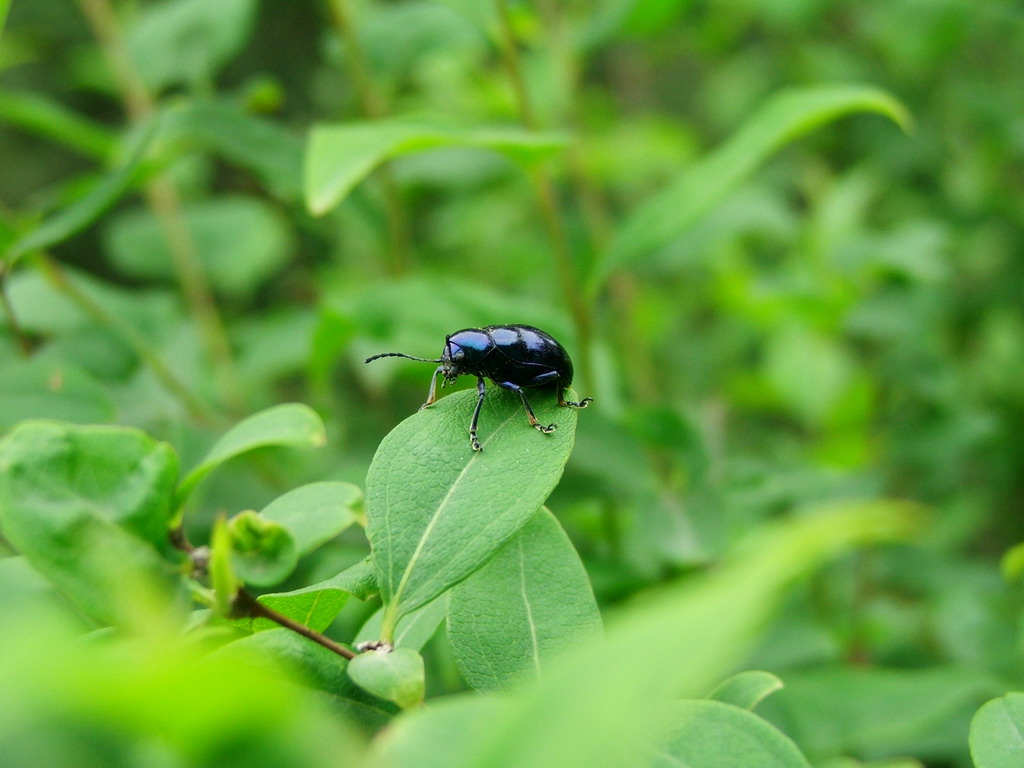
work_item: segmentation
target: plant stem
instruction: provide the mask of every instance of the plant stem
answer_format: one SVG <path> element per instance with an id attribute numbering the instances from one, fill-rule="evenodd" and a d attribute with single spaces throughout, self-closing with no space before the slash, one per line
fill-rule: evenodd
<path id="1" fill-rule="evenodd" d="M 537 164 L 530 173 L 538 199 L 545 226 L 555 257 L 557 272 L 566 304 L 572 316 L 578 337 L 580 368 L 583 380 L 588 383 L 593 382 L 593 368 L 591 360 L 592 314 L 583 299 L 570 243 L 552 178 L 545 167 Z M 521 122 L 528 130 L 536 130 L 538 125 L 522 73 L 516 39 L 506 0 L 494 0 L 499 22 L 499 39 L 503 62 L 512 86 Z"/>
<path id="2" fill-rule="evenodd" d="M 246 409 L 245 394 L 234 360 L 227 333 L 205 274 L 194 239 L 183 214 L 179 194 L 171 181 L 165 177 L 155 179 L 147 185 L 145 192 L 146 199 L 157 218 L 170 250 L 175 270 L 187 302 L 197 320 L 206 351 L 215 368 L 221 395 L 232 411 L 242 414 Z"/>
<path id="3" fill-rule="evenodd" d="M 162 175 L 148 183 L 145 192 L 146 201 L 156 217 L 170 251 L 173 267 L 187 303 L 198 324 L 206 352 L 216 372 L 221 395 L 231 409 L 240 412 L 245 411 L 245 394 L 235 366 L 228 336 L 203 268 L 197 247 L 185 220 L 179 195 L 171 180 Z M 156 106 L 133 62 L 120 28 L 118 19 L 109 0 L 78 0 L 83 12 L 117 81 L 123 104 L 130 120 L 136 122 L 146 119 L 154 113 Z"/>
<path id="4" fill-rule="evenodd" d="M 851 666 L 867 666 L 870 662 L 870 646 L 865 628 L 865 615 L 873 593 L 872 567 L 873 553 L 863 551 L 855 551 L 852 555 L 852 576 L 854 589 L 850 609 L 850 629 L 847 644 L 846 659 Z"/>
<path id="5" fill-rule="evenodd" d="M 366 116 L 372 119 L 379 119 L 385 115 L 382 99 L 373 87 L 366 56 L 358 37 L 348 6 L 348 0 L 328 0 L 332 19 L 345 46 L 347 64 L 352 82 L 361 107 Z"/>
<path id="6" fill-rule="evenodd" d="M 6 279 L 8 272 L 7 264 L 0 262 L 0 304 L 7 319 L 7 324 L 17 343 L 20 352 L 23 357 L 27 358 L 31 355 L 32 347 L 31 342 L 25 334 L 18 321 L 16 313 L 7 293 L 6 286 Z"/>
<path id="7" fill-rule="evenodd" d="M 578 135 L 581 131 L 583 122 L 576 94 L 579 92 L 581 67 L 575 46 L 567 33 L 558 4 L 549 0 L 537 0 L 536 4 L 547 39 L 547 47 L 557 64 L 558 71 L 564 73 L 564 91 L 567 95 L 565 119 L 571 131 Z M 592 251 L 597 252 L 607 244 L 612 232 L 612 219 L 607 200 L 599 187 L 590 176 L 583 161 L 578 143 L 574 142 L 566 149 L 567 173 L 581 210 L 583 222 Z"/>
<path id="8" fill-rule="evenodd" d="M 390 605 L 385 604 L 380 633 L 381 635 L 380 640 L 390 645 L 394 645 L 394 637 L 397 621 L 397 616 L 396 612 L 392 610 L 392 605 L 397 605 L 397 603 Z"/>
<path id="9" fill-rule="evenodd" d="M 536 129 L 536 119 L 521 70 L 517 42 L 506 0 L 494 0 L 499 21 L 500 45 L 503 61 L 508 73 L 522 123 L 531 130 Z"/>
<path id="10" fill-rule="evenodd" d="M 615 315 L 613 340 L 622 358 L 632 361 L 624 371 L 632 400 L 651 402 L 658 400 L 654 362 L 647 347 L 636 343 L 639 336 L 636 327 L 636 281 L 631 274 L 619 272 L 610 277 L 611 311 Z M 607 201 L 600 188 L 590 177 L 579 151 L 578 145 L 574 144 L 566 149 L 566 169 L 582 214 L 583 223 L 592 251 L 599 254 L 610 242 L 614 222 Z M 566 82 L 564 86 L 567 95 L 567 120 L 572 130 L 578 134 L 582 122 L 578 101 L 574 96 L 578 92 L 580 65 L 571 42 L 567 38 L 559 9 L 552 0 L 537 0 L 537 6 L 548 41 L 548 48 L 561 62 L 560 70 L 565 72 Z M 588 309 L 593 314 L 597 295 L 586 290 Z"/>
<path id="11" fill-rule="evenodd" d="M 303 625 L 259 602 L 253 595 L 243 588 L 238 591 L 234 601 L 235 608 L 243 615 L 258 618 L 265 618 L 291 630 L 341 656 L 350 660 L 356 657 L 356 653 L 322 634 Z"/>
<path id="12" fill-rule="evenodd" d="M 659 401 L 659 372 L 648 347 L 640 342 L 644 337 L 637 324 L 637 282 L 631 273 L 619 272 L 610 276 L 608 286 L 611 311 L 615 317 L 613 338 L 621 358 L 631 361 L 624 368 L 623 375 L 632 401 L 650 403 Z"/>
<path id="13" fill-rule="evenodd" d="M 38 252 L 37 259 L 44 276 L 51 285 L 66 296 L 94 321 L 109 328 L 119 335 L 151 370 L 166 390 L 178 399 L 192 418 L 201 423 L 209 424 L 214 421 L 207 407 L 186 387 L 178 380 L 170 369 L 151 348 L 148 342 L 130 323 L 106 310 L 73 282 L 55 260 L 44 252 Z"/>
<path id="14" fill-rule="evenodd" d="M 658 400 L 656 365 L 648 346 L 637 343 L 641 336 L 637 330 L 636 313 L 637 282 L 633 274 L 620 271 L 610 276 L 608 285 L 614 329 L 613 340 L 621 359 L 630 359 L 630 365 L 625 366 L 624 373 L 631 400 L 641 402 L 654 402 Z M 577 148 L 574 144 L 567 153 L 567 169 L 579 202 L 587 235 L 595 254 L 602 252 L 610 242 L 614 224 L 607 200 L 599 186 L 592 181 Z M 578 90 L 578 76 L 580 69 L 573 47 L 565 38 L 559 13 L 552 0 L 538 0 L 538 8 L 544 20 L 544 26 L 551 40 L 551 49 L 564 57 L 569 82 L 565 85 L 569 96 L 568 105 L 570 125 L 578 132 L 581 121 L 577 100 L 573 96 Z M 598 292 L 584 291 L 591 312 L 599 296 Z"/>
<path id="15" fill-rule="evenodd" d="M 372 120 L 378 120 L 386 116 L 383 100 L 374 87 L 365 53 L 359 40 L 351 15 L 347 0 L 329 0 L 329 7 L 334 24 L 343 42 L 349 74 L 361 109 L 364 115 Z M 391 170 L 390 163 L 386 162 L 379 166 L 377 173 L 384 199 L 385 213 L 388 220 L 389 233 L 392 245 L 392 271 L 397 274 L 404 272 L 408 265 L 410 247 L 409 226 L 402 203 L 399 188 Z"/>
<path id="16" fill-rule="evenodd" d="M 243 588 L 239 588 L 232 602 L 233 612 L 240 616 L 255 618 L 265 618 L 297 633 L 337 654 L 349 660 L 355 658 L 356 653 L 325 636 L 261 603 L 249 592 Z M 171 545 L 193 556 L 197 550 L 188 539 L 183 527 L 179 525 L 170 532 Z"/>
<path id="17" fill-rule="evenodd" d="M 120 29 L 119 22 L 115 13 L 108 0 L 79 0 L 79 4 L 96 38 L 117 82 L 123 102 L 130 118 L 136 121 L 145 117 L 152 111 L 153 105 L 147 89 L 136 69 Z"/>
<path id="18" fill-rule="evenodd" d="M 16 556 L 21 554 L 15 546 L 0 532 L 0 551 L 6 550 L 9 555 Z"/>

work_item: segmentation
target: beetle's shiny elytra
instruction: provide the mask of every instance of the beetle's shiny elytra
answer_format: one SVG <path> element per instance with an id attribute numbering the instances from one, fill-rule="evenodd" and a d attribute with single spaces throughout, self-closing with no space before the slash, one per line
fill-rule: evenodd
<path id="1" fill-rule="evenodd" d="M 484 379 L 489 378 L 498 386 L 515 392 L 520 396 L 530 424 L 543 433 L 552 433 L 557 424 L 542 425 L 538 421 L 523 390 L 535 388 L 550 388 L 556 390 L 559 406 L 585 408 L 593 400 L 588 397 L 579 402 L 565 401 L 564 392 L 573 380 L 573 365 L 564 347 L 546 332 L 528 325 L 497 325 L 460 330 L 447 336 L 441 357 L 437 359 L 420 358 L 400 353 L 383 353 L 367 358 L 366 363 L 384 357 L 397 357 L 440 364 L 432 377 L 427 399 L 421 408 L 426 408 L 436 401 L 436 384 L 439 374 L 443 377 L 442 388 L 463 374 L 477 376 L 478 397 L 469 428 L 471 445 L 474 451 L 483 450 L 477 435 L 478 418 L 486 392 Z"/>

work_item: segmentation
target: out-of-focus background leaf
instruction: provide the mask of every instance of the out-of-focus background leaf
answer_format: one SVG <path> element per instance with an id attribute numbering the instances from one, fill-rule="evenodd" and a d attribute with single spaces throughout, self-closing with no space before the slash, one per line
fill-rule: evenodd
<path id="1" fill-rule="evenodd" d="M 784 684 L 756 710 L 815 764 L 912 758 L 937 768 L 970 766 L 971 718 L 985 702 L 1024 689 L 1024 597 L 1014 548 L 1024 542 L 1024 127 L 1024 13 L 1015 0 L 760 0 L 656 1 L 272 0 L 0 0 L 0 438 L 22 446 L 22 419 L 139 428 L 180 457 L 175 514 L 187 500 L 189 536 L 201 548 L 220 513 L 229 519 L 314 482 L 364 484 L 377 445 L 425 400 L 431 366 L 398 360 L 362 366 L 367 355 L 392 351 L 436 358 L 448 333 L 463 327 L 519 321 L 547 329 L 565 344 L 577 366 L 574 390 L 597 401 L 579 416 L 575 448 L 548 506 L 576 549 L 603 612 L 671 579 L 699 579 L 757 525 L 826 503 L 899 497 L 931 507 L 931 525 L 911 543 L 844 556 L 795 588 L 739 668 L 764 670 Z M 301 530 L 264 603 L 346 641 L 379 628 L 381 616 L 360 510 L 340 510 Z M 92 549 L 33 518 L 34 501 L 13 485 L 5 492 L 13 527 L 0 541 L 0 624 L 36 621 L 25 605 L 47 607 L 37 625 L 65 638 L 124 616 L 124 607 L 74 578 L 64 555 Z M 276 629 L 260 619 L 209 624 L 201 614 L 188 620 L 219 643 L 286 660 L 355 722 L 378 729 L 395 706 L 357 690 L 330 654 Z M 46 501 L 147 564 L 166 543 L 154 526 L 143 539 L 115 532 L 93 503 L 90 449 L 61 458 L 76 494 Z M 441 624 L 444 595 L 408 617 L 425 666 L 426 704 L 467 687 Z M 85 722 L 93 710 L 51 708 L 72 689 L 48 677 L 23 712 L 0 717 L 0 735 L 30 722 Z M 20 697 L 46 660 L 25 630 L 3 641 L 28 678 L 5 672 L 4 689 Z M 1003 732 L 997 704 L 975 719 L 974 759 L 998 765 L 1007 755 L 978 747 L 984 734 Z M 140 725 L 132 764 L 172 764 L 190 753 L 161 753 Z M 228 431 L 254 412 L 297 402 L 255 435 Z M 225 700 L 224 708 L 294 724 L 285 715 Z M 185 682 L 198 675 L 189 656 L 167 654 Z M 90 560 L 91 584 L 109 586 L 117 574 Z M 54 740 L 52 763 L 77 750 L 76 741 Z M 516 451 L 542 439 L 522 420 Z M 92 651 L 76 649 L 66 663 L 88 662 Z M 214 741 L 193 755 L 216 762 Z M 96 676 L 110 667 L 102 649 Z"/>

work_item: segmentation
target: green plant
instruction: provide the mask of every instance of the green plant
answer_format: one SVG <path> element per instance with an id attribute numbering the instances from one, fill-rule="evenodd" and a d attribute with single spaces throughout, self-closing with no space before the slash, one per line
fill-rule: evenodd
<path id="1" fill-rule="evenodd" d="M 1010 0 L 971 5 L 950 0 L 650 1 L 260 0 L 0 0 L 0 617 L 0 691 L 23 705 L 0 715 L 5 759 L 16 764 L 291 764 L 532 765 L 668 763 L 778 765 L 999 768 L 1016 760 L 1022 664 L 1020 570 L 1024 337 L 1021 297 L 1020 9 Z M 457 391 L 415 417 L 429 371 L 361 365 L 380 349 L 432 352 L 453 328 L 529 322 L 562 339 L 577 366 L 576 388 L 597 400 L 577 425 L 563 409 L 555 435 L 536 435 L 508 398 L 487 399 L 482 458 L 464 445 L 473 394 Z"/>
<path id="2" fill-rule="evenodd" d="M 361 491 L 346 483 L 316 483 L 292 490 L 259 511 L 244 511 L 215 524 L 209 547 L 195 548 L 186 534 L 188 499 L 204 478 L 227 460 L 267 446 L 323 444 L 323 427 L 307 407 L 282 405 L 247 418 L 221 437 L 194 469 L 180 477 L 175 451 L 133 429 L 32 421 L 21 423 L 0 444 L 0 532 L 19 555 L 8 566 L 24 561 L 90 621 L 118 629 L 118 636 L 92 641 L 101 669 L 111 653 L 143 654 L 146 671 L 168 652 L 183 676 L 201 650 L 224 659 L 256 646 L 301 670 L 313 684 L 352 707 L 390 718 L 393 705 L 414 711 L 424 698 L 424 663 L 418 652 L 446 615 L 455 661 L 473 687 L 511 691 L 513 699 L 486 699 L 411 715 L 378 752 L 403 764 L 437 741 L 434 720 L 444 717 L 447 746 L 436 759 L 516 765 L 581 759 L 613 765 L 639 758 L 665 739 L 664 754 L 706 761 L 738 730 L 766 765 L 805 765 L 797 747 L 748 710 L 779 682 L 769 675 L 748 675 L 719 687 L 716 702 L 691 702 L 661 721 L 667 694 L 696 693 L 728 668 L 789 581 L 824 556 L 854 542 L 907 534 L 914 522 L 912 511 L 890 502 L 824 512 L 751 540 L 721 572 L 624 613 L 602 638 L 600 615 L 582 564 L 555 518 L 542 506 L 572 449 L 575 415 L 571 410 L 557 436 L 542 440 L 520 424 L 519 404 L 511 392 L 488 399 L 481 418 L 497 425 L 484 453 L 466 450 L 462 415 L 474 396 L 466 391 L 408 419 L 385 438 L 370 469 L 365 519 Z M 299 560 L 356 522 L 366 523 L 372 557 L 322 582 L 254 597 L 248 589 L 274 587 L 289 578 Z M 341 645 L 322 634 L 351 597 L 366 599 L 379 590 L 384 604 L 360 632 L 373 640 Z M 177 742 L 155 721 L 139 720 L 140 735 L 155 729 L 162 747 L 177 759 L 213 759 L 189 741 Z M 82 748 L 73 738 L 56 739 L 44 706 L 39 724 L 58 749 Z M 525 726 L 539 737 L 528 748 L 509 749 L 514 730 Z M 131 695 L 159 699 L 167 675 L 158 675 Z M 104 736 L 136 750 L 144 737 L 128 730 Z M 102 701 L 81 703 L 81 718 L 106 717 Z M 26 723 L 18 716 L 4 724 L 17 740 L 27 738 Z M 18 659 L 33 669 L 42 661 L 15 641 Z M 232 668 L 229 686 L 250 687 L 245 668 Z M 506 714 L 483 727 L 476 719 L 499 704 Z M 733 607 L 732 620 L 710 625 L 723 604 Z M 17 675 L 4 682 L 15 696 L 29 680 Z M 184 612 L 186 595 L 213 610 Z M 477 723 L 470 741 L 456 736 L 468 723 Z M 182 713 L 157 707 L 152 716 L 176 718 Z M 686 736 L 695 729 L 704 734 L 701 746 Z M 167 631 L 180 639 L 162 650 Z M 558 408 L 553 401 L 537 409 L 546 414 Z M 339 764 L 360 764 L 351 752 Z M 88 757 L 102 758 L 106 742 Z M 88 651 L 76 662 L 91 664 Z"/>

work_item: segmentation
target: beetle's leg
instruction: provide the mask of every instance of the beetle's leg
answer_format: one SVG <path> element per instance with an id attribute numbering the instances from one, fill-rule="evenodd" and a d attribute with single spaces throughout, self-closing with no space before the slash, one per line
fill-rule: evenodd
<path id="1" fill-rule="evenodd" d="M 593 398 L 587 397 L 578 402 L 568 401 L 564 399 L 564 388 L 559 386 L 558 393 L 558 405 L 563 407 L 586 408 L 593 400 Z"/>
<path id="2" fill-rule="evenodd" d="M 502 382 L 498 384 L 503 388 L 516 392 L 520 397 L 528 417 L 530 424 L 543 433 L 548 434 L 552 432 L 557 428 L 557 424 L 542 425 L 537 419 L 526 397 L 525 392 L 522 387 L 511 382 Z"/>
<path id="3" fill-rule="evenodd" d="M 474 451 L 482 451 L 482 446 L 479 441 L 477 436 L 478 420 L 481 408 L 486 392 L 485 382 L 483 377 L 478 377 L 477 389 L 479 394 L 475 409 L 472 416 L 469 432 L 472 447 Z"/>
<path id="4" fill-rule="evenodd" d="M 563 407 L 586 408 L 593 400 L 593 398 L 585 398 L 578 402 L 568 401 L 564 399 L 564 386 L 557 386 L 558 398 L 558 405 Z M 531 386 L 544 386 L 558 381 L 558 373 L 555 371 L 548 371 L 533 378 L 529 384 Z"/>
<path id="5" fill-rule="evenodd" d="M 536 376 L 528 382 L 523 382 L 530 387 L 540 387 L 549 385 L 557 381 L 559 377 L 557 372 L 553 370 L 549 370 Z"/>
<path id="6" fill-rule="evenodd" d="M 421 410 L 433 404 L 436 400 L 436 380 L 438 376 L 444 368 L 440 366 L 435 371 L 431 380 L 427 400 L 420 408 Z"/>

